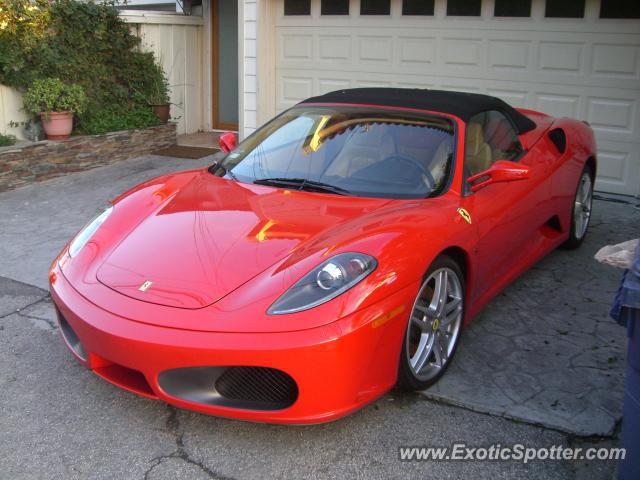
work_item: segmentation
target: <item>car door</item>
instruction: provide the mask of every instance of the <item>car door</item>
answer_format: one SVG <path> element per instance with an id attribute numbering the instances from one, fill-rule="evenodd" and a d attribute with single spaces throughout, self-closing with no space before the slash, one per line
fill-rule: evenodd
<path id="1" fill-rule="evenodd" d="M 537 236 L 536 231 L 545 221 L 545 201 L 549 193 L 548 174 L 548 164 L 537 161 L 534 155 L 524 150 L 514 127 L 507 117 L 497 111 L 488 111 L 472 117 L 466 127 L 464 166 L 465 171 L 465 191 L 461 205 L 468 213 L 477 233 L 477 242 L 474 255 L 477 260 L 476 285 L 473 294 L 474 300 L 510 279 L 535 246 Z M 466 179 L 486 170 L 497 160 L 505 160 L 528 166 L 529 179 L 490 184 L 472 193 Z"/>

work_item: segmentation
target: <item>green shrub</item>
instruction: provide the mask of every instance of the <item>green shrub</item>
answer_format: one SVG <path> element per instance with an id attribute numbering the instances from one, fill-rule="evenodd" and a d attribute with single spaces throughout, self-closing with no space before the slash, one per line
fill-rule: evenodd
<path id="1" fill-rule="evenodd" d="M 154 114 L 150 106 L 145 103 L 139 103 L 131 106 L 124 107 L 116 104 L 112 106 L 94 110 L 89 109 L 82 119 L 77 128 L 78 133 L 83 134 L 100 134 L 114 131 L 125 130 L 158 125 L 160 124 L 158 117 Z"/>
<path id="2" fill-rule="evenodd" d="M 8 135 L 0 134 L 0 147 L 9 146 L 14 145 L 16 142 L 16 137 L 12 135 Z"/>
<path id="3" fill-rule="evenodd" d="M 38 79 L 57 78 L 67 84 L 77 84 L 83 88 L 88 99 L 87 108 L 77 116 L 76 127 L 84 133 L 101 133 L 107 124 L 130 125 L 126 128 L 141 128 L 156 124 L 157 120 L 148 115 L 141 105 L 141 98 L 148 103 L 159 97 L 168 98 L 168 88 L 165 75 L 152 53 L 140 51 L 140 38 L 131 32 L 130 27 L 119 16 L 112 2 L 85 2 L 70 0 L 0 0 L 0 83 L 26 90 Z M 114 120 L 115 111 L 127 117 L 121 121 Z"/>
<path id="4" fill-rule="evenodd" d="M 57 78 L 37 79 L 26 91 L 23 95 L 23 101 L 25 109 L 29 112 L 36 115 L 42 112 L 72 112 L 76 114 L 81 114 L 84 110 L 87 100 L 83 88 L 77 84 L 67 85 Z"/>

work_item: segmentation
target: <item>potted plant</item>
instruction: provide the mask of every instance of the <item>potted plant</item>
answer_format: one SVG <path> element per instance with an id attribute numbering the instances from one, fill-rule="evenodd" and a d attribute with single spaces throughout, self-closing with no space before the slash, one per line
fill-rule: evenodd
<path id="1" fill-rule="evenodd" d="M 154 79 L 148 100 L 148 102 L 156 115 L 160 120 L 162 124 L 166 124 L 168 122 L 170 115 L 170 110 L 169 87 L 166 77 L 162 74 L 160 74 Z"/>
<path id="2" fill-rule="evenodd" d="M 37 80 L 31 85 L 23 95 L 23 101 L 25 110 L 39 116 L 48 139 L 55 140 L 65 139 L 69 137 L 73 128 L 73 113 L 82 113 L 86 104 L 86 96 L 82 87 L 75 84 L 66 84 L 57 78 L 46 78 Z"/>

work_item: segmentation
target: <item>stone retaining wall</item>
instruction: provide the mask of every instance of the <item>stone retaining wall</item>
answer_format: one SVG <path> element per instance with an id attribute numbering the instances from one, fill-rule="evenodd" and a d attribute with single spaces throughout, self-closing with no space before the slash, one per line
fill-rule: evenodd
<path id="1" fill-rule="evenodd" d="M 91 169 L 134 157 L 146 155 L 155 150 L 171 146 L 176 144 L 176 126 L 173 122 L 168 124 L 144 129 L 114 132 L 103 135 L 83 136 L 74 136 L 64 141 L 46 141 L 17 144 L 13 146 L 0 148 L 0 192 L 16 188 L 30 183 L 47 179 L 73 172 Z"/>

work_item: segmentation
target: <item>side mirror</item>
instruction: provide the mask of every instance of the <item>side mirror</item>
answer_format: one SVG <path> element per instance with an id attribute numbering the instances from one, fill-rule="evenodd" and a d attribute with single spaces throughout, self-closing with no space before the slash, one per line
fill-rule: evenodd
<path id="1" fill-rule="evenodd" d="M 237 137 L 235 133 L 231 132 L 224 132 L 219 138 L 219 147 L 224 153 L 228 153 L 233 150 L 237 147 Z"/>
<path id="2" fill-rule="evenodd" d="M 492 164 L 490 168 L 468 178 L 467 182 L 470 186 L 471 191 L 474 192 L 494 183 L 506 182 L 522 180 L 529 178 L 529 169 L 527 166 L 505 160 L 497 160 Z"/>

